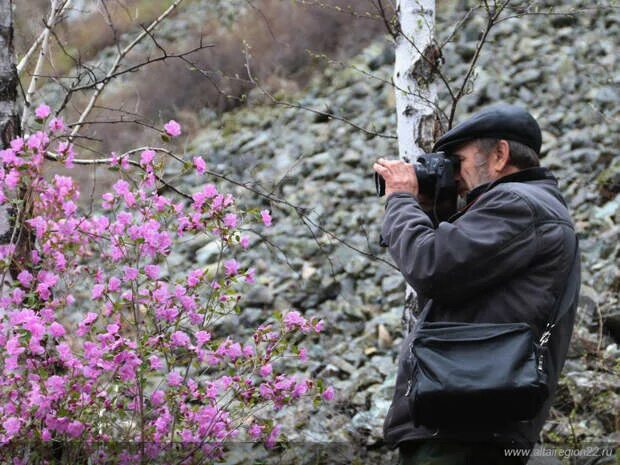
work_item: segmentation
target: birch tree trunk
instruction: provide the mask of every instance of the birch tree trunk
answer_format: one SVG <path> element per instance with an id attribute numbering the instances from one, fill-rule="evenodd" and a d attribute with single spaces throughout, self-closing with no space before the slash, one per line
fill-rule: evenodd
<path id="1" fill-rule="evenodd" d="M 17 87 L 18 81 L 14 60 L 12 9 L 12 0 L 0 0 L 0 149 L 6 148 L 12 139 L 20 135 L 20 125 L 16 110 Z M 9 217 L 9 213 L 5 206 L 0 206 L 0 244 L 9 243 L 11 230 Z"/>
<path id="2" fill-rule="evenodd" d="M 399 21 L 398 36 L 396 40 L 394 80 L 397 117 L 397 131 L 400 157 L 413 163 L 420 154 L 431 150 L 436 133 L 439 129 L 436 107 L 437 92 L 433 79 L 433 68 L 439 53 L 434 41 L 435 0 L 397 0 L 397 13 Z M 403 324 L 407 331 L 411 331 L 416 315 L 419 311 L 417 294 L 407 283 L 403 313 Z"/>

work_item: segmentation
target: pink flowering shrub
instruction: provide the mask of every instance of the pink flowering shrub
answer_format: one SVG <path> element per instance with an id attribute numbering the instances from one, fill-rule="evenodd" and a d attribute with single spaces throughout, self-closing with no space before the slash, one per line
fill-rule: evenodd
<path id="1" fill-rule="evenodd" d="M 34 214 L 25 220 L 35 237 L 35 248 L 18 264 L 20 271 L 12 281 L 7 270 L 16 253 L 14 244 L 0 245 L 0 272 L 3 276 L 0 303 L 0 443 L 7 445 L 28 442 L 51 444 L 74 440 L 93 463 L 106 463 L 112 459 L 131 464 L 170 453 L 189 458 L 199 453 L 208 458 L 222 457 L 225 441 L 247 438 L 272 448 L 282 427 L 256 412 L 267 404 L 275 411 L 306 396 L 318 401 L 333 397 L 332 388 L 324 389 L 320 380 L 302 379 L 276 370 L 278 358 L 290 355 L 305 361 L 307 350 L 290 344 L 298 334 L 321 332 L 323 321 L 305 319 L 299 312 L 276 313 L 275 322 L 261 324 L 246 342 L 215 333 L 213 322 L 225 314 L 240 312 L 241 286 L 255 281 L 255 269 L 243 267 L 232 255 L 249 247 L 249 239 L 237 230 L 243 219 L 230 194 L 220 193 L 214 185 L 207 183 L 186 203 L 157 194 L 157 176 L 162 167 L 156 148 L 145 150 L 134 161 L 143 169 L 136 180 L 127 156 L 113 154 L 111 164 L 121 175 L 100 203 L 105 214 L 86 215 L 79 210 L 79 189 L 71 177 L 55 175 L 49 182 L 40 174 L 44 159 L 51 158 L 71 166 L 75 149 L 62 135 L 66 128 L 61 118 L 55 118 L 46 126 L 50 132 L 41 131 L 12 141 L 9 149 L 0 151 L 0 204 L 11 203 L 21 187 L 30 189 Z M 166 260 L 178 240 L 201 234 L 217 237 L 225 244 L 227 255 L 215 272 L 200 268 L 188 270 L 183 279 L 167 280 Z M 52 111 L 43 105 L 35 111 L 42 124 Z M 172 120 L 165 129 L 172 136 L 180 135 L 180 125 Z M 262 210 L 255 220 L 271 226 L 270 212 Z M 101 448 L 101 443 L 136 444 L 133 448 Z M 205 162 L 195 158 L 192 166 L 201 175 L 206 169 Z M 179 441 L 184 445 L 173 451 Z"/>

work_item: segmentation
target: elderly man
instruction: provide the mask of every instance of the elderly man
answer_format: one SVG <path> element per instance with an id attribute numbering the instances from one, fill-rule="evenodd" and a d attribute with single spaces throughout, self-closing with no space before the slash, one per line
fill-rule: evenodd
<path id="1" fill-rule="evenodd" d="M 427 315 L 426 322 L 506 323 L 526 322 L 537 339 L 543 334 L 556 300 L 569 292 L 567 311 L 553 329 L 548 343 L 549 361 L 546 370 L 551 394 L 534 417 L 527 420 L 486 423 L 475 415 L 463 421 L 437 426 L 413 425 L 408 395 L 412 386 L 412 359 L 410 348 L 414 332 L 406 336 L 400 351 L 394 396 L 384 424 L 384 439 L 390 448 L 399 447 L 401 464 L 464 464 L 502 464 L 525 463 L 527 458 L 508 457 L 505 450 L 518 448 L 528 453 L 536 442 L 548 413 L 566 355 L 573 327 L 579 285 L 567 286 L 568 274 L 572 266 L 579 267 L 577 243 L 570 216 L 555 179 L 548 170 L 539 166 L 538 156 L 541 145 L 541 131 L 535 119 L 523 109 L 512 105 L 500 104 L 486 108 L 446 133 L 435 144 L 433 151 L 443 151 L 460 160 L 460 169 L 455 178 L 459 195 L 466 198 L 466 206 L 448 220 L 435 226 L 420 205 L 416 175 L 412 165 L 402 161 L 379 159 L 372 168 L 385 179 L 386 191 L 385 215 L 381 238 L 407 281 L 416 291 Z"/>

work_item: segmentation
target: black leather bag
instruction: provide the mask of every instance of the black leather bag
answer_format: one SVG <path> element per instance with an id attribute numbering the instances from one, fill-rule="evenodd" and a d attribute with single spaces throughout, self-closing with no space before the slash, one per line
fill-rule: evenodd
<path id="1" fill-rule="evenodd" d="M 406 395 L 409 399 L 410 413 L 415 425 L 423 425 L 433 427 L 463 424 L 489 424 L 532 419 L 536 415 L 549 395 L 545 365 L 546 345 L 554 326 L 569 310 L 577 293 L 578 283 L 577 245 L 566 288 L 557 300 L 543 335 L 537 340 L 528 323 L 485 324 L 424 321 L 429 310 L 422 314 L 416 327 L 410 348 L 414 365 Z"/>

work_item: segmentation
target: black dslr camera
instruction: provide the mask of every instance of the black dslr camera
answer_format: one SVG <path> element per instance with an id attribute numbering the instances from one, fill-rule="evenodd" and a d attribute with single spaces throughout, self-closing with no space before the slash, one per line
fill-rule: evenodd
<path id="1" fill-rule="evenodd" d="M 420 196 L 432 202 L 432 219 L 436 225 L 442 220 L 446 219 L 456 211 L 456 204 L 457 190 L 454 177 L 461 167 L 457 157 L 450 156 L 443 152 L 428 153 L 418 156 L 413 166 L 418 182 Z M 385 181 L 382 176 L 375 172 L 375 185 L 378 198 L 385 195 Z"/>

